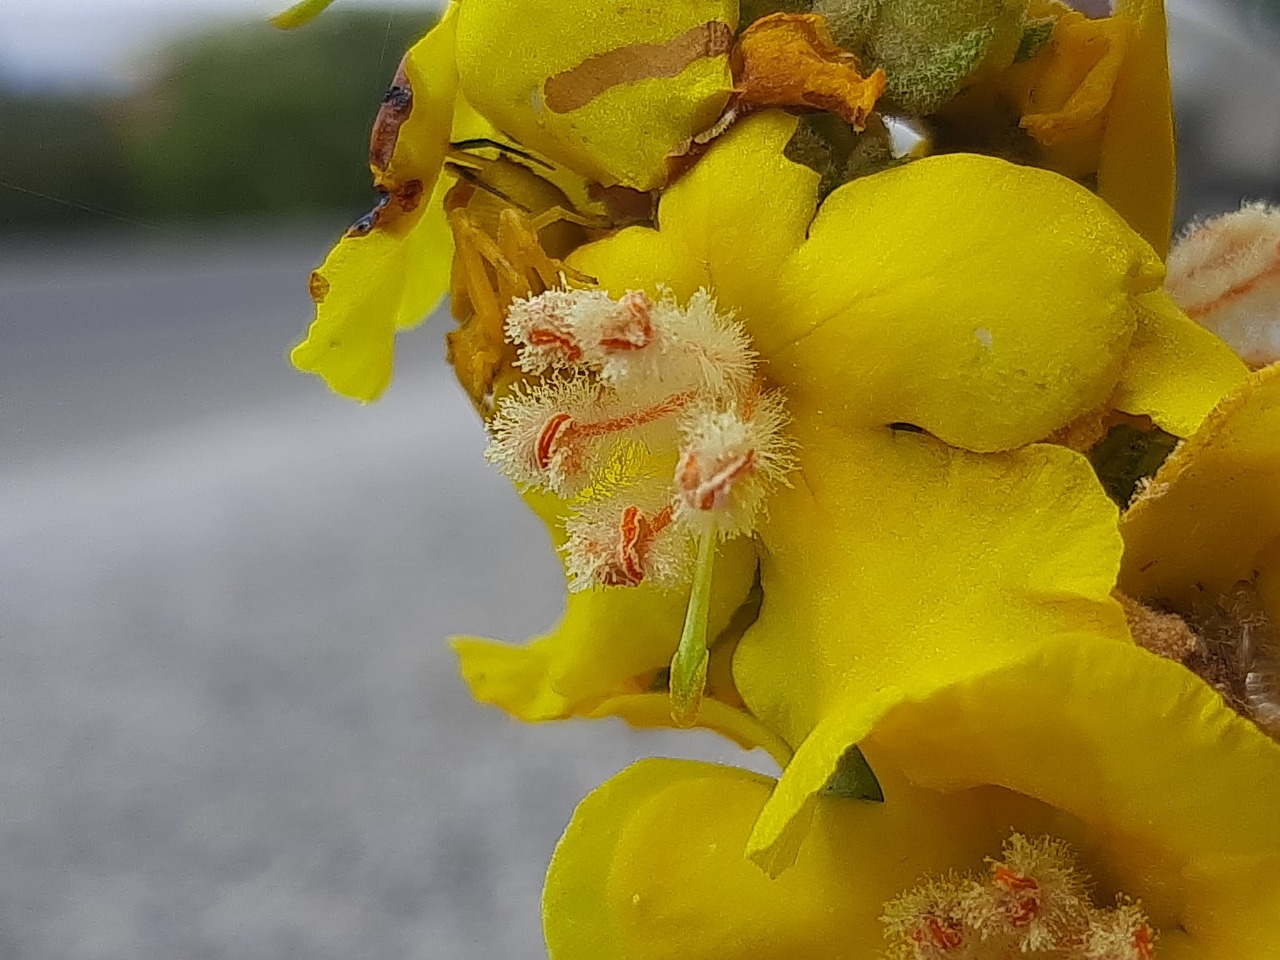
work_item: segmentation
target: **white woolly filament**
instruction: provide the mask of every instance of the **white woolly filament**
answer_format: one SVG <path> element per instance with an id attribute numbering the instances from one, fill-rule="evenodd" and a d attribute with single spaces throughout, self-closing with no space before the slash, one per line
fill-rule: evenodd
<path id="1" fill-rule="evenodd" d="M 782 431 L 788 420 L 780 395 L 773 391 L 756 398 L 752 404 L 726 410 L 704 409 L 692 411 L 681 424 L 682 446 L 675 479 L 679 496 L 677 509 L 680 520 L 696 530 L 716 525 L 724 538 L 748 534 L 754 528 L 769 493 L 779 485 L 787 483 L 786 476 L 795 466 L 792 443 Z"/>
<path id="2" fill-rule="evenodd" d="M 688 577 L 689 539 L 672 525 L 672 509 L 668 506 L 649 511 L 619 495 L 605 500 L 588 502 L 566 521 L 567 540 L 563 548 L 571 591 L 575 592 L 595 586 L 634 586 L 647 581 L 663 586 L 674 586 Z"/>
<path id="3" fill-rule="evenodd" d="M 629 291 L 615 300 L 602 291 L 555 290 L 511 303 L 504 330 L 517 351 L 517 367 L 543 379 L 519 386 L 496 403 L 487 458 L 521 488 L 547 490 L 573 501 L 564 552 L 572 590 L 597 586 L 674 585 L 688 581 L 693 543 L 712 534 L 717 540 L 752 534 L 768 495 L 794 467 L 793 444 L 783 431 L 788 420 L 780 392 L 763 392 L 756 369 L 758 359 L 742 326 L 718 312 L 713 297 L 701 290 L 683 306 L 667 293 L 656 301 L 641 291 Z M 606 477 L 622 449 L 646 449 L 634 476 Z M 632 498 L 636 484 L 647 489 L 641 503 Z"/>
<path id="4" fill-rule="evenodd" d="M 574 493 L 587 483 L 589 444 L 578 442 L 571 428 L 576 424 L 597 422 L 609 405 L 607 394 L 598 383 L 579 378 L 570 379 L 554 378 L 532 387 L 518 387 L 499 403 L 489 427 L 491 442 L 485 454 L 487 459 L 519 486 L 547 489 L 565 496 Z"/>

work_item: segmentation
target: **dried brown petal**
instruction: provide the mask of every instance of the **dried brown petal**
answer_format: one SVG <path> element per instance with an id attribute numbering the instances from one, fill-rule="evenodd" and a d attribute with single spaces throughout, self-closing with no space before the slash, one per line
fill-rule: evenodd
<path id="1" fill-rule="evenodd" d="M 401 127 L 408 119 L 412 111 L 413 97 L 412 87 L 407 75 L 406 61 L 402 60 L 389 88 L 384 95 L 373 125 L 370 140 L 369 162 L 376 172 L 385 173 L 391 162 Z"/>
<path id="2" fill-rule="evenodd" d="M 842 118 L 856 130 L 861 130 L 885 87 L 885 73 L 878 69 L 865 79 L 860 73 L 857 58 L 834 43 L 825 19 L 819 15 L 778 13 L 757 20 L 748 27 L 739 39 L 735 54 L 738 102 L 749 107 L 788 107 L 830 112 Z"/>

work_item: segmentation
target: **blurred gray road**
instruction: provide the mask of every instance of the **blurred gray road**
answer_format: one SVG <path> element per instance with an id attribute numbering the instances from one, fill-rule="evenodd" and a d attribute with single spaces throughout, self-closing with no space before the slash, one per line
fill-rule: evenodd
<path id="1" fill-rule="evenodd" d="M 481 459 L 482 432 L 442 362 L 441 325 L 407 337 L 396 384 L 380 404 L 363 409 L 329 395 L 318 381 L 292 373 L 282 357 L 309 315 L 304 278 L 329 238 L 318 232 L 266 237 L 108 239 L 0 254 L 0 960 L 379 960 L 383 958 L 533 958 L 543 955 L 536 909 L 543 867 L 577 799 L 605 777 L 644 752 L 747 758 L 704 737 L 631 733 L 612 723 L 522 727 L 468 700 L 443 640 L 457 631 L 519 639 L 550 624 L 561 604 L 559 571 L 538 526 Z"/>

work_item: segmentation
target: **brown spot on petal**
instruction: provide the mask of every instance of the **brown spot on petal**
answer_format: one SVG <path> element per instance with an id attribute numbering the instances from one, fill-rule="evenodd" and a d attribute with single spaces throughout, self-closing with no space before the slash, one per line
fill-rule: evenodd
<path id="1" fill-rule="evenodd" d="M 734 124 L 741 114 L 737 102 L 731 102 L 722 114 L 711 127 L 695 135 L 680 145 L 665 158 L 665 168 L 668 186 L 694 166 L 698 159 L 709 150 L 710 146 Z"/>
<path id="2" fill-rule="evenodd" d="M 391 193 L 385 190 L 380 190 L 380 196 L 373 209 L 353 223 L 344 234 L 349 238 L 366 236 L 376 227 L 381 225 L 385 213 L 392 198 Z"/>
<path id="3" fill-rule="evenodd" d="M 696 60 L 727 54 L 732 44 L 733 32 L 729 25 L 721 21 L 710 21 L 693 27 L 661 44 L 639 43 L 620 47 L 592 56 L 570 69 L 554 75 L 546 80 L 543 91 L 545 104 L 551 112 L 564 114 L 581 108 L 613 87 L 652 78 L 675 77 Z"/>
<path id="4" fill-rule="evenodd" d="M 884 72 L 878 69 L 865 79 L 859 72 L 857 59 L 834 43 L 825 19 L 820 15 L 778 13 L 761 18 L 750 25 L 739 39 L 734 55 L 737 77 L 738 102 L 741 106 L 758 108 L 785 107 L 831 112 L 860 132 L 887 82 Z"/>
<path id="5" fill-rule="evenodd" d="M 390 86 L 384 96 L 372 127 L 369 160 L 371 166 L 380 173 L 385 173 L 391 162 L 398 139 L 401 126 L 407 121 L 412 111 L 413 91 L 407 75 L 405 61 L 402 60 Z"/>
<path id="6" fill-rule="evenodd" d="M 422 181 L 414 178 L 392 189 L 379 187 L 379 198 L 373 209 L 350 226 L 344 235 L 349 238 L 366 236 L 375 229 L 384 227 L 391 223 L 402 214 L 410 213 L 417 208 L 421 201 L 424 190 Z"/>
<path id="7" fill-rule="evenodd" d="M 310 275 L 308 284 L 310 297 L 317 304 L 322 303 L 326 297 L 330 289 L 330 282 L 322 275 L 317 271 L 313 271 Z"/>
<path id="8" fill-rule="evenodd" d="M 588 195 L 605 206 L 611 219 L 615 225 L 625 225 L 652 222 L 656 214 L 656 194 L 637 190 L 620 185 L 605 186 L 594 183 L 588 185 Z"/>
<path id="9" fill-rule="evenodd" d="M 396 202 L 401 211 L 408 213 L 416 209 L 422 199 L 423 191 L 423 184 L 421 180 L 414 179 L 405 182 L 395 189 L 394 194 Z"/>

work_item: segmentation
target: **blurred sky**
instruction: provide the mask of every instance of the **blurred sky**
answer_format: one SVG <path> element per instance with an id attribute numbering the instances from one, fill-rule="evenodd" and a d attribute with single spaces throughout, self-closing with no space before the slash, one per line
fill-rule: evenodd
<path id="1" fill-rule="evenodd" d="M 0 0 L 0 80 L 23 86 L 98 87 L 125 87 L 146 76 L 148 60 L 158 43 L 173 36 L 195 31 L 217 20 L 265 18 L 287 7 L 291 0 Z M 416 8 L 441 6 L 434 0 L 338 0 L 338 6 L 350 8 L 364 6 Z"/>
<path id="2" fill-rule="evenodd" d="M 26 86 L 95 87 L 126 87 L 146 76 L 149 57 L 160 42 L 220 20 L 267 17 L 288 6 L 291 0 L 0 0 L 0 81 Z M 1200 28 L 1217 29 L 1233 33 L 1237 46 L 1234 55 L 1267 57 L 1274 37 L 1259 40 L 1256 52 L 1247 49 L 1251 44 L 1234 11 L 1252 7 L 1257 0 L 1166 0 L 1172 17 L 1198 20 Z M 337 5 L 417 8 L 443 6 L 443 0 L 337 0 Z"/>

